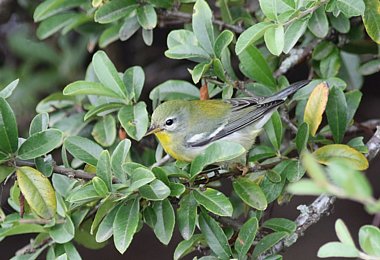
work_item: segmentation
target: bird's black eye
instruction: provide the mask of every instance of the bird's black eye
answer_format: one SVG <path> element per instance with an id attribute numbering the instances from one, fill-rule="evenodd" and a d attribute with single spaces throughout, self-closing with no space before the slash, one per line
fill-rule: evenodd
<path id="1" fill-rule="evenodd" d="M 170 126 L 173 124 L 173 119 L 167 119 L 165 123 L 165 125 Z"/>

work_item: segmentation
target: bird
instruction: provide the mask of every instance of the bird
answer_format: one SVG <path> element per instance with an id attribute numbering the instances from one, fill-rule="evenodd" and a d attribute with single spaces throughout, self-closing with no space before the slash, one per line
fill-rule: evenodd
<path id="1" fill-rule="evenodd" d="M 194 158 L 203 153 L 206 148 L 213 143 L 220 140 L 228 141 L 237 143 L 243 146 L 247 152 L 253 147 L 256 138 L 260 133 L 264 125 L 270 118 L 274 111 L 291 95 L 308 84 L 310 81 L 304 80 L 292 84 L 286 88 L 268 97 L 249 97 L 225 99 L 191 100 L 173 100 L 167 101 L 159 105 L 153 112 L 150 126 L 145 136 L 154 134 L 167 154 L 179 161 L 190 162 L 194 160 Z"/>

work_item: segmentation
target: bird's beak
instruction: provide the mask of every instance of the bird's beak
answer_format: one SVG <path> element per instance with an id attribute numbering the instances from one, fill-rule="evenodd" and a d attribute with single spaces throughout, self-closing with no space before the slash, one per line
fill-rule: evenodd
<path id="1" fill-rule="evenodd" d="M 144 137 L 161 131 L 163 130 L 159 127 L 155 125 L 151 125 L 147 131 L 147 132 L 144 136 Z"/>

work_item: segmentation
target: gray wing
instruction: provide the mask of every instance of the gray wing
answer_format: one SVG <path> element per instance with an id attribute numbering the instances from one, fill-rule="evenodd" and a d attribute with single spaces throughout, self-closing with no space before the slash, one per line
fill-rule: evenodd
<path id="1" fill-rule="evenodd" d="M 232 105 L 232 110 L 228 120 L 225 124 L 221 126 L 214 132 L 209 135 L 202 138 L 193 142 L 187 142 L 187 145 L 191 147 L 197 147 L 205 145 L 210 142 L 218 140 L 230 134 L 240 130 L 248 126 L 264 117 L 267 113 L 284 102 L 284 100 L 275 100 L 268 102 L 260 103 L 260 101 L 265 99 L 240 98 L 242 99 L 236 99 L 224 100 Z"/>

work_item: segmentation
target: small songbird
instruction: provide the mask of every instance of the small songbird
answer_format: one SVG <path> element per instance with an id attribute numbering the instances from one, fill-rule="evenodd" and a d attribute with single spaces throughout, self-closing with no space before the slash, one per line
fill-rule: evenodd
<path id="1" fill-rule="evenodd" d="M 157 137 L 163 148 L 169 155 L 178 160 L 189 162 L 206 149 L 209 145 L 218 140 L 222 140 L 229 141 L 241 144 L 247 151 L 253 146 L 255 139 L 278 106 L 285 102 L 287 97 L 295 92 L 309 83 L 309 81 L 301 81 L 295 83 L 273 95 L 268 97 L 259 97 L 235 98 L 223 100 L 174 100 L 163 103 L 156 108 L 153 113 L 150 127 L 146 135 L 153 134 Z"/>

